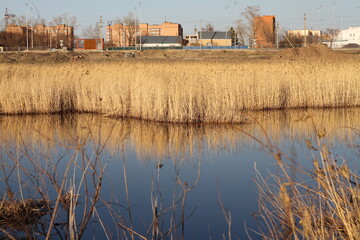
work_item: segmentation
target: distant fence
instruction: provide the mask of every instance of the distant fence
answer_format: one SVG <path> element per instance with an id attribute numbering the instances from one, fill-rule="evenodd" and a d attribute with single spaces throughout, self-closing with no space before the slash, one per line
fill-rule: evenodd
<path id="1" fill-rule="evenodd" d="M 145 50 L 157 50 L 176 49 L 195 50 L 206 49 L 211 50 L 211 49 L 215 50 L 219 49 L 218 50 L 224 49 L 222 50 L 231 49 L 248 49 L 248 46 L 200 46 L 183 46 L 181 47 L 143 47 L 140 49 Z M 137 47 L 138 48 L 132 47 L 110 47 L 106 49 L 111 51 L 114 50 L 138 50 L 141 48 Z"/>
<path id="2" fill-rule="evenodd" d="M 47 46 L 33 46 L 35 47 L 28 46 L 30 47 L 22 46 L 10 47 L 4 46 L 3 49 L 5 51 L 24 51 L 28 50 L 33 51 L 46 51 L 53 50 L 51 49 Z"/>
<path id="3" fill-rule="evenodd" d="M 237 49 L 248 49 L 248 46 L 184 46 L 183 49 L 192 50 L 198 50 L 202 49 L 215 50 Z"/>

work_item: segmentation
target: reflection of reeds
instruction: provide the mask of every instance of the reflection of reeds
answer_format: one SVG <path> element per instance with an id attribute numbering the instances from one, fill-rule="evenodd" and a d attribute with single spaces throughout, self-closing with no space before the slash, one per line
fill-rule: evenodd
<path id="1" fill-rule="evenodd" d="M 42 115 L 37 117 L 31 116 L 16 117 L 10 116 L 0 117 L 0 138 L 3 145 L 11 145 L 20 139 L 26 143 L 33 145 L 39 143 L 54 150 L 57 145 L 76 144 L 84 144 L 92 139 L 90 137 L 93 132 L 99 132 L 99 142 L 107 141 L 106 148 L 111 151 L 116 151 L 126 145 L 134 147 L 139 158 L 145 161 L 150 158 L 161 159 L 178 156 L 185 153 L 191 155 L 200 154 L 204 145 L 215 151 L 221 148 L 230 148 L 240 150 L 244 146 L 255 146 L 252 139 L 239 133 L 239 128 L 259 137 L 261 136 L 258 126 L 253 124 L 237 125 L 232 124 L 210 125 L 197 124 L 193 125 L 154 123 L 134 120 L 120 120 L 92 115 L 58 115 L 50 116 Z M 360 121 L 360 112 L 358 108 L 349 109 L 285 111 L 256 112 L 248 115 L 248 124 L 255 118 L 278 145 L 285 139 L 292 141 L 311 138 L 313 131 L 313 122 L 316 122 L 317 128 L 325 129 L 329 143 L 336 139 L 347 140 L 353 135 L 351 130 L 342 126 L 356 126 Z"/>
<path id="2" fill-rule="evenodd" d="M 298 167 L 299 175 L 295 180 L 289 173 L 291 170 L 286 161 L 287 156 L 282 157 L 282 153 L 275 147 L 267 146 L 268 150 L 274 155 L 281 169 L 282 176 L 272 175 L 268 178 L 264 179 L 261 174 L 257 171 L 257 183 L 259 191 L 259 209 L 261 221 L 261 235 L 266 239 L 360 239 L 360 205 L 359 176 L 355 170 L 350 170 L 345 159 L 339 161 L 332 156 L 327 146 L 319 139 L 324 136 L 324 132 L 317 132 L 318 137 L 316 147 L 309 140 L 306 145 L 313 153 L 314 168 L 301 171 Z M 360 150 L 357 145 L 355 150 Z"/>
<path id="3" fill-rule="evenodd" d="M 290 63 L 285 61 L 232 63 L 173 61 L 169 62 L 144 60 L 135 62 L 84 63 L 45 64 L 34 65 L 26 64 L 15 65 L 5 64 L 0 64 L 0 75 L 4 77 L 0 82 L 0 113 L 14 114 L 29 113 L 79 112 L 91 112 L 117 116 L 169 122 L 244 122 L 244 110 L 320 107 L 347 107 L 360 105 L 358 74 L 360 69 L 358 64 L 345 61 L 340 65 L 336 63 L 315 61 L 310 65 L 303 62 Z"/>
<path id="4" fill-rule="evenodd" d="M 26 231 L 27 238 L 31 239 L 36 235 L 40 235 L 50 240 L 55 236 L 61 239 L 81 239 L 88 228 L 89 223 L 97 214 L 103 177 L 108 161 L 101 158 L 104 147 L 107 143 L 107 139 L 98 140 L 98 135 L 93 132 L 89 132 L 87 144 L 94 146 L 92 154 L 77 137 L 68 132 L 66 142 L 61 142 L 48 138 L 37 131 L 38 135 L 45 139 L 35 143 L 25 141 L 21 134 L 15 136 L 16 140 L 11 146 L 6 143 L 0 145 L 0 169 L 3 173 L 4 181 L 8 188 L 8 193 L 0 204 L 0 231 L 12 239 L 21 231 Z M 16 198 L 24 199 L 25 194 L 29 196 L 40 196 L 41 201 L 32 199 L 9 201 Z M 16 228 L 14 232 L 2 231 L 10 227 L 14 229 L 18 225 L 23 227 L 23 229 Z M 37 222 L 44 214 L 49 214 L 47 221 Z M 108 230 L 103 226 L 104 235 L 108 236 Z M 97 216 L 96 220 L 102 223 L 101 217 Z M 59 149 L 60 155 L 55 151 Z M 19 183 L 13 186 L 14 182 Z M 34 231 L 31 230 L 34 225 Z"/>

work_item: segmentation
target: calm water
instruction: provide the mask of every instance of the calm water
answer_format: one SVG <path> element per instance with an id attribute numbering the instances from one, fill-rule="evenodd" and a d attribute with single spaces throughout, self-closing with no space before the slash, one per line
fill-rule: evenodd
<path id="1" fill-rule="evenodd" d="M 4 201 L 26 198 L 37 199 L 44 198 L 49 200 L 51 209 L 55 208 L 58 191 L 71 198 L 66 204 L 59 204 L 51 235 L 55 240 L 70 236 L 67 212 L 72 208 L 75 216 L 72 227 L 79 233 L 83 229 L 83 238 L 88 239 L 93 236 L 97 239 L 133 239 L 141 239 L 139 235 L 149 238 L 156 232 L 159 239 L 228 239 L 229 228 L 233 239 L 261 238 L 257 235 L 259 220 L 255 217 L 258 209 L 255 168 L 265 177 L 280 173 L 279 168 L 265 147 L 276 146 L 293 159 L 292 166 L 300 165 L 312 169 L 312 152 L 307 148 L 306 139 L 315 144 L 315 133 L 320 130 L 326 133 L 321 141 L 329 146 L 335 159 L 346 158 L 353 170 L 358 168 L 358 156 L 354 152 L 353 145 L 359 145 L 359 138 L 350 127 L 360 129 L 360 109 L 336 109 L 332 110 L 308 110 L 260 112 L 248 115 L 252 123 L 244 125 L 178 125 L 114 119 L 91 115 L 0 117 L 0 151 L 1 181 L 0 190 Z M 38 227 L 27 227 L 28 235 L 44 238 L 52 217 L 47 213 L 40 219 Z M 27 235 L 25 229 L 13 233 L 18 237 Z M 231 215 L 231 228 L 225 219 Z M 295 180 L 298 176 L 297 171 L 292 171 Z"/>

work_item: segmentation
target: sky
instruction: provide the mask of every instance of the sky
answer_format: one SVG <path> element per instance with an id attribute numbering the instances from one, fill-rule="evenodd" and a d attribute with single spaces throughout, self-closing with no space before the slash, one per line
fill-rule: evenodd
<path id="1" fill-rule="evenodd" d="M 260 7 L 261 15 L 275 15 L 280 27 L 285 30 L 292 29 L 304 29 L 304 15 L 306 12 L 307 18 L 307 29 L 322 30 L 333 27 L 342 29 L 355 26 L 360 26 L 360 0 L 300 0 L 296 1 L 290 0 L 198 0 L 183 0 L 179 1 L 163 0 L 59 0 L 0 0 L 0 6 L 1 18 L 0 27 L 3 28 L 5 8 L 8 8 L 9 12 L 18 16 L 25 15 L 27 11 L 29 16 L 35 18 L 39 15 L 49 21 L 54 17 L 66 13 L 70 16 L 76 16 L 78 20 L 75 34 L 81 35 L 83 29 L 91 25 L 95 26 L 101 15 L 105 24 L 109 21 L 126 16 L 130 12 L 135 12 L 139 19 L 141 17 L 141 23 L 160 24 L 166 20 L 170 22 L 179 23 L 182 25 L 185 35 L 194 33 L 194 28 L 199 28 L 200 24 L 204 26 L 210 22 L 218 31 L 223 31 L 233 25 L 235 19 L 243 18 L 241 14 L 247 6 L 255 5 Z"/>

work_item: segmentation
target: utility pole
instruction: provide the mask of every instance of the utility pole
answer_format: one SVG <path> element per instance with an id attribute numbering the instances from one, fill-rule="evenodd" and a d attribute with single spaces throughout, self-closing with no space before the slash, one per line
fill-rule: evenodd
<path id="1" fill-rule="evenodd" d="M 135 42 L 134 40 L 135 44 L 135 50 L 137 50 L 137 37 L 136 39 L 138 25 L 137 24 L 137 8 L 136 5 L 134 9 L 135 11 L 135 25 L 134 38 Z"/>
<path id="2" fill-rule="evenodd" d="M 28 19 L 28 3 L 25 3 L 26 7 L 26 48 L 28 52 L 29 49 L 29 34 Z"/>
<path id="3" fill-rule="evenodd" d="M 227 27 L 228 23 L 228 10 L 229 6 L 227 5 L 225 6 L 226 14 L 226 25 L 225 30 L 226 38 L 227 40 L 227 29 L 228 25 Z"/>
<path id="4" fill-rule="evenodd" d="M 31 13 L 31 19 L 30 17 L 31 25 L 32 25 L 31 28 L 31 49 L 34 50 L 34 28 L 33 17 Z M 30 9 L 32 9 L 31 6 Z"/>
<path id="5" fill-rule="evenodd" d="M 9 15 L 8 10 L 6 7 L 5 12 L 5 16 L 4 14 L 5 18 L 5 31 L 8 25 L 8 19 L 10 19 L 12 17 L 16 17 L 16 15 L 14 14 L 10 14 Z"/>
<path id="6" fill-rule="evenodd" d="M 202 49 L 201 38 L 202 40 L 202 21 L 200 18 L 200 28 L 199 37 L 199 41 L 200 49 Z"/>
<path id="7" fill-rule="evenodd" d="M 316 26 L 317 24 L 317 29 L 319 32 L 317 36 L 318 42 L 319 45 L 320 43 L 320 38 L 321 34 L 319 33 L 321 33 L 320 28 L 320 9 L 321 9 L 323 5 L 320 5 L 317 9 L 317 22 Z"/>
<path id="8" fill-rule="evenodd" d="M 304 47 L 308 46 L 307 45 L 307 37 L 306 22 L 307 18 L 306 17 L 306 12 L 304 15 Z"/>
<path id="9" fill-rule="evenodd" d="M 237 40 L 236 25 L 234 27 L 234 33 L 235 37 L 234 44 L 234 49 L 236 48 Z M 236 23 L 236 9 L 237 1 L 235 1 L 234 4 L 234 23 Z"/>
<path id="10" fill-rule="evenodd" d="M 276 21 L 276 30 L 275 28 L 276 32 L 276 48 L 279 49 L 279 23 L 280 22 Z"/>
<path id="11" fill-rule="evenodd" d="M 112 31 L 112 27 L 111 29 L 112 21 L 107 21 L 107 27 L 108 25 L 107 30 L 106 42 L 110 42 L 109 43 L 111 42 L 111 46 L 113 47 L 112 42 L 113 44 Z"/>
<path id="12" fill-rule="evenodd" d="M 142 16 L 141 17 L 142 12 L 141 1 L 139 2 L 140 10 L 140 15 L 139 24 L 140 38 L 140 51 L 142 51 L 142 37 L 141 24 L 142 18 L 141 20 Z"/>
<path id="13" fill-rule="evenodd" d="M 102 38 L 103 40 L 102 34 L 102 30 L 104 22 L 103 23 L 102 16 L 100 16 L 100 20 L 97 24 L 99 29 L 99 36 L 101 44 L 101 52 L 103 49 L 103 42 Z"/>
<path id="14" fill-rule="evenodd" d="M 336 1 L 334 1 L 332 5 L 333 6 L 333 10 L 332 23 L 332 35 L 331 44 L 331 48 L 333 48 L 334 41 L 335 29 L 335 7 Z"/>

